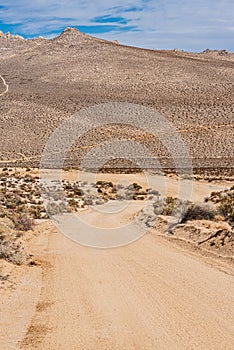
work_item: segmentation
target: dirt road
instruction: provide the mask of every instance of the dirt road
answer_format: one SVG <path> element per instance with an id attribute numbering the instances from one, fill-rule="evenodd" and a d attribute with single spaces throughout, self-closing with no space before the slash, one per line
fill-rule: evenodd
<path id="1" fill-rule="evenodd" d="M 30 249 L 41 262 L 39 266 L 28 269 L 27 274 L 23 273 L 16 290 L 2 294 L 0 312 L 0 350 L 21 349 L 60 350 L 99 350 L 198 349 L 211 350 L 232 349 L 234 340 L 233 333 L 234 316 L 233 309 L 234 296 L 233 277 L 229 274 L 219 270 L 206 260 L 160 237 L 156 231 L 152 231 L 134 243 L 120 248 L 99 250 L 80 246 L 59 233 L 48 221 L 35 227 L 35 238 Z M 136 204 L 113 216 L 105 216 L 102 212 L 91 213 L 87 210 L 81 213 L 83 219 L 93 225 L 106 228 L 123 224 L 128 221 L 132 213 L 140 209 L 141 204 Z M 205 186 L 199 186 L 202 193 L 208 191 Z M 169 190 L 174 191 L 173 184 Z"/>
<path id="2" fill-rule="evenodd" d="M 58 233 L 54 233 L 50 238 L 47 250 L 47 266 L 44 272 L 41 296 L 28 333 L 22 344 L 20 349 L 44 349 L 48 350 L 67 349 L 71 350 L 84 349 L 90 350 L 95 349 L 195 349 L 232 349 L 233 341 L 233 288 L 231 276 L 215 269 L 196 259 L 185 254 L 150 234 L 133 244 L 122 248 L 110 250 L 97 250 L 79 246 Z"/>

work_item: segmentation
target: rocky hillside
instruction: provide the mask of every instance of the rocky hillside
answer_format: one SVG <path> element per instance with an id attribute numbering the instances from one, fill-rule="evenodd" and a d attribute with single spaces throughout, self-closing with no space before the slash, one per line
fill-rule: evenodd
<path id="1" fill-rule="evenodd" d="M 57 37 L 49 40 L 42 38 L 26 40 L 19 36 L 0 33 L 0 74 L 9 86 L 9 91 L 0 97 L 1 118 L 0 141 L 0 155 L 1 165 L 21 165 L 38 166 L 43 148 L 51 132 L 66 118 L 83 108 L 106 102 L 128 102 L 150 107 L 158 111 L 171 121 L 187 145 L 195 168 L 199 171 L 211 173 L 214 169 L 221 174 L 233 172 L 232 166 L 234 157 L 233 137 L 234 125 L 234 55 L 224 51 L 206 51 L 199 54 L 195 54 L 177 51 L 163 51 L 139 49 L 120 45 L 116 42 L 109 42 L 86 35 L 75 29 L 68 28 Z M 84 150 L 104 140 L 118 136 L 132 138 L 150 147 L 151 151 L 162 161 L 165 168 L 174 167 L 167 150 L 156 138 L 128 127 L 116 127 L 91 132 L 79 141 L 79 149 L 68 155 L 67 165 L 77 165 Z M 0 78 L 0 94 L 5 90 L 4 84 Z"/>

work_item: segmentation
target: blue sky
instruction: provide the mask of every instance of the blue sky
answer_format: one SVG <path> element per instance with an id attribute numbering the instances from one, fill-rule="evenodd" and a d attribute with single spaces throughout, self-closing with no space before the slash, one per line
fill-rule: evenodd
<path id="1" fill-rule="evenodd" d="M 234 0 L 130 0 L 126 1 L 120 0 L 56 0 L 0 0 L 0 30 L 22 35 L 27 38 L 35 37 L 41 35 L 49 38 L 57 35 L 66 27 L 75 27 L 88 34 L 110 40 L 118 39 L 119 43 L 147 48 L 170 49 L 177 48 L 192 51 L 201 51 L 207 48 L 214 49 L 225 49 L 234 52 Z"/>

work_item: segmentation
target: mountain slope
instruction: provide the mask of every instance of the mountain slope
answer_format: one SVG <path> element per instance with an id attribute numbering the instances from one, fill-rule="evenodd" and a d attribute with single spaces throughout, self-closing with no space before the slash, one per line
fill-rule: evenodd
<path id="1" fill-rule="evenodd" d="M 51 132 L 63 120 L 82 108 L 106 102 L 128 102 L 148 106 L 155 109 L 171 121 L 185 142 L 190 152 L 195 167 L 209 167 L 208 171 L 215 167 L 230 169 L 233 163 L 234 153 L 233 141 L 234 121 L 234 63 L 233 54 L 223 56 L 218 53 L 192 54 L 181 52 L 147 50 L 124 46 L 88 36 L 74 29 L 68 28 L 56 38 L 48 40 L 41 38 L 26 40 L 18 37 L 0 36 L 0 73 L 9 86 L 9 91 L 0 98 L 1 113 L 0 118 L 1 128 L 0 133 L 1 164 L 38 165 L 42 150 Z M 146 134 L 142 142 L 149 146 L 159 158 L 171 157 L 158 140 L 154 140 Z M 126 128 L 116 128 L 112 130 L 104 130 L 104 137 L 115 137 L 121 131 L 122 135 L 139 139 L 140 133 Z M 82 146 L 91 146 L 103 140 L 103 135 L 92 133 L 80 142 Z M 82 153 L 81 149 L 79 153 L 70 155 L 69 163 L 75 165 Z M 5 89 L 0 80 L 0 93 Z"/>

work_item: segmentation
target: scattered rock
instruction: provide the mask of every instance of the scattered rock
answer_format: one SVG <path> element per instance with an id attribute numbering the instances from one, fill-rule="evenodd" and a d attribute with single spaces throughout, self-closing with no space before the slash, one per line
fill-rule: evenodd
<path id="1" fill-rule="evenodd" d="M 219 53 L 219 55 L 224 56 L 229 54 L 229 52 L 228 51 L 224 49 L 225 50 L 220 50 Z"/>

